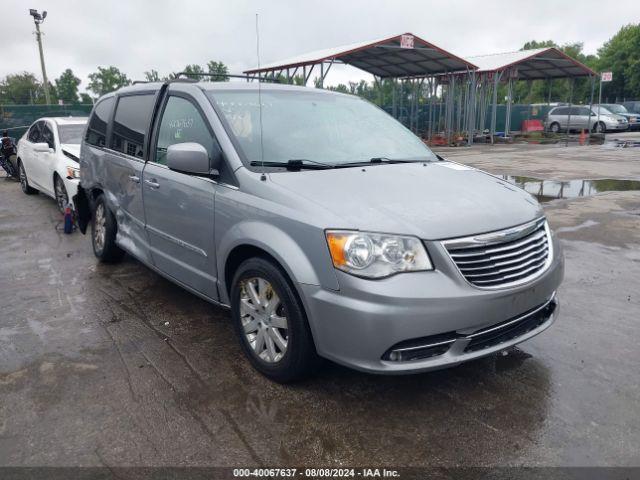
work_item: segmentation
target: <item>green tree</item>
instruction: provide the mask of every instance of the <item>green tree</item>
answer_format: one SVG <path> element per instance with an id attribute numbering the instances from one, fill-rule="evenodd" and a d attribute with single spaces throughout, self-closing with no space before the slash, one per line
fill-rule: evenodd
<path id="1" fill-rule="evenodd" d="M 157 70 L 153 69 L 152 70 L 144 72 L 145 77 L 146 81 L 151 82 L 158 82 L 162 81 Z"/>
<path id="2" fill-rule="evenodd" d="M 598 50 L 599 57 L 597 64 L 598 71 L 613 71 L 613 82 L 603 84 L 603 97 L 620 100 L 636 98 L 640 98 L 640 24 L 631 24 L 623 27 L 608 41 Z"/>
<path id="3" fill-rule="evenodd" d="M 211 74 L 216 75 L 216 77 L 209 77 L 209 81 L 229 81 L 228 73 L 229 75 L 228 67 L 222 62 L 217 62 L 212 60 L 207 63 L 208 73 Z"/>
<path id="4" fill-rule="evenodd" d="M 130 85 L 131 83 L 127 76 L 114 66 L 107 67 L 98 67 L 98 71 L 88 75 L 89 81 L 88 90 L 94 92 L 98 97 L 115 90 L 124 86 Z"/>
<path id="5" fill-rule="evenodd" d="M 79 78 L 74 75 L 71 69 L 66 69 L 55 82 L 57 97 L 65 103 L 73 104 L 78 102 L 78 88 L 81 82 Z"/>
<path id="6" fill-rule="evenodd" d="M 205 73 L 204 69 L 199 65 L 195 64 L 191 64 L 186 66 L 183 70 L 184 73 L 190 78 L 192 78 L 198 80 L 203 80 L 204 77 L 201 74 Z"/>
<path id="7" fill-rule="evenodd" d="M 0 104 L 31 104 L 44 102 L 44 91 L 41 84 L 34 74 L 27 72 L 7 75 L 0 83 Z"/>
<path id="8" fill-rule="evenodd" d="M 92 97 L 88 94 L 84 92 L 80 94 L 80 103 L 83 104 L 91 104 L 94 102 L 93 101 Z"/>

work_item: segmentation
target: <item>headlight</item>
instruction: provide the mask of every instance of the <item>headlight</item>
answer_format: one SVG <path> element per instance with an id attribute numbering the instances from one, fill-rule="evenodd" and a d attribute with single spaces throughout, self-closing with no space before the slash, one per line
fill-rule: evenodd
<path id="1" fill-rule="evenodd" d="M 67 174 L 67 178 L 71 178 L 69 179 L 76 178 L 80 178 L 80 172 L 79 168 L 70 167 L 66 167 Z"/>
<path id="2" fill-rule="evenodd" d="M 432 270 L 433 267 L 425 248 L 421 241 L 415 237 L 352 231 L 331 230 L 326 232 L 326 236 L 334 267 L 357 276 L 372 278 L 386 277 L 401 272 Z"/>

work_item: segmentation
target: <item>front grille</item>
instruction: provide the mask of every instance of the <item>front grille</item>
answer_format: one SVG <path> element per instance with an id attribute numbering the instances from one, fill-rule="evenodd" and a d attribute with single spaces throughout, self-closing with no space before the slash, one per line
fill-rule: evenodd
<path id="1" fill-rule="evenodd" d="M 528 282 L 543 273 L 549 266 L 552 256 L 550 236 L 546 220 L 542 218 L 530 223 L 498 232 L 451 240 L 442 242 L 465 279 L 471 284 L 481 288 L 505 288 Z"/>
<path id="2" fill-rule="evenodd" d="M 515 339 L 539 327 L 549 321 L 557 305 L 556 301 L 552 299 L 544 305 L 524 314 L 518 318 L 506 321 L 481 330 L 469 336 L 471 339 L 465 348 L 464 352 L 470 352 L 477 351 L 492 347 Z"/>

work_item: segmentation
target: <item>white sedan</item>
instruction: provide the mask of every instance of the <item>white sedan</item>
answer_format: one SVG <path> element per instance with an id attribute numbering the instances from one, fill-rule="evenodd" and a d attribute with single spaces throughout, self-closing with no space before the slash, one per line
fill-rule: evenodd
<path id="1" fill-rule="evenodd" d="M 56 200 L 59 209 L 63 214 L 65 208 L 76 194 L 79 181 L 79 157 L 80 145 L 87 121 L 87 117 L 52 117 L 40 119 L 33 123 L 28 130 L 18 142 L 17 155 L 17 166 L 22 189 L 25 194 L 32 194 L 40 191 Z"/>

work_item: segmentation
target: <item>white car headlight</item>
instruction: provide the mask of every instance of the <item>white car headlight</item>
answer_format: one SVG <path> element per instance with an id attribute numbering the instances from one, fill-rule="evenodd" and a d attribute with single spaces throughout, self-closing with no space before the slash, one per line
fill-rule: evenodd
<path id="1" fill-rule="evenodd" d="M 339 269 L 354 275 L 369 278 L 380 278 L 403 272 L 432 270 L 433 267 L 426 250 L 421 241 L 416 237 L 354 231 L 336 230 L 330 230 L 325 233 L 334 266 Z"/>

